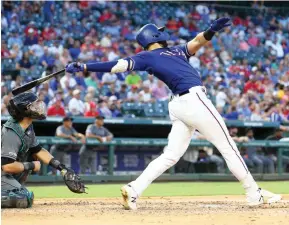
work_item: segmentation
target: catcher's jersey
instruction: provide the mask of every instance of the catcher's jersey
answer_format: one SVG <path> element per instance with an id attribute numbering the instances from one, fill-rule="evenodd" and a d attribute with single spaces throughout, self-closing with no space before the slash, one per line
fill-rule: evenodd
<path id="1" fill-rule="evenodd" d="M 20 138 L 13 130 L 6 127 L 2 127 L 1 136 L 2 137 L 1 144 L 1 157 L 11 158 L 12 159 L 21 162 L 25 162 L 30 155 L 39 151 L 40 151 L 42 147 L 39 144 L 36 137 L 35 138 L 35 134 L 32 123 L 24 132 L 24 136 L 23 139 L 25 143 L 24 145 L 23 144 Z M 22 146 L 26 147 L 22 150 Z"/>
<path id="2" fill-rule="evenodd" d="M 130 70 L 146 71 L 164 82 L 171 90 L 174 94 L 178 94 L 183 92 L 195 86 L 202 86 L 201 78 L 197 70 L 190 65 L 188 60 L 191 56 L 188 51 L 186 45 L 182 46 L 177 46 L 166 48 L 160 48 L 150 51 L 145 51 L 133 56 L 126 58 L 128 60 L 132 63 Z"/>

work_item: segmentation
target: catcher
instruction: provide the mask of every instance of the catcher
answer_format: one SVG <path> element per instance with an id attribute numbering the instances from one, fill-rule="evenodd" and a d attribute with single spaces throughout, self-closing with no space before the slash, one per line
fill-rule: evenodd
<path id="1" fill-rule="evenodd" d="M 41 166 L 40 161 L 60 171 L 67 186 L 72 192 L 79 193 L 85 193 L 85 187 L 78 176 L 73 170 L 68 168 L 57 160 L 45 149 L 39 144 L 35 136 L 32 123 L 33 119 L 42 120 L 46 118 L 45 102 L 39 100 L 35 94 L 30 92 L 24 92 L 13 97 L 8 104 L 8 110 L 11 117 L 2 127 L 1 165 L 1 208 L 28 208 L 32 206 L 34 197 L 33 193 L 23 186 L 28 176 L 32 172 L 38 172 Z"/>

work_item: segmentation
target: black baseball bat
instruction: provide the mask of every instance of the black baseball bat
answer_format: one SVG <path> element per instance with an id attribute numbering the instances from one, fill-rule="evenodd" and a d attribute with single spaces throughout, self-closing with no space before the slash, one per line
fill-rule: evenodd
<path id="1" fill-rule="evenodd" d="M 15 95 L 17 95 L 24 92 L 29 90 L 33 88 L 50 79 L 66 71 L 63 69 L 61 70 L 46 76 L 42 78 L 40 78 L 25 84 L 12 90 L 12 94 Z"/>

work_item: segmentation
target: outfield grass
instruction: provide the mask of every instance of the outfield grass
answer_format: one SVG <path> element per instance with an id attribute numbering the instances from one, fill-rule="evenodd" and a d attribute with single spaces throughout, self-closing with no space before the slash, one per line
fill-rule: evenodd
<path id="1" fill-rule="evenodd" d="M 236 182 L 169 182 L 167 183 L 155 183 L 149 186 L 149 188 L 144 192 L 143 196 L 193 196 L 226 195 L 239 195 L 244 194 L 243 188 L 240 183 Z M 95 185 L 88 185 L 88 194 L 81 195 L 75 194 L 69 191 L 64 185 L 60 186 L 33 186 L 27 188 L 34 192 L 36 198 L 77 198 L 81 197 L 84 198 L 107 197 L 120 197 L 120 187 L 124 184 L 97 184 Z M 276 181 L 272 182 L 258 182 L 261 188 L 267 189 L 273 192 L 281 194 L 289 194 L 289 181 Z"/>

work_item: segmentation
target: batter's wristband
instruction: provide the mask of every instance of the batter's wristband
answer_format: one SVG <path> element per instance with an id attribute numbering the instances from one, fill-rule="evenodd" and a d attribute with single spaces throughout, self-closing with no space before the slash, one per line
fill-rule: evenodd
<path id="1" fill-rule="evenodd" d="M 210 29 L 212 28 L 207 29 L 206 31 L 204 31 L 203 35 L 206 40 L 209 41 L 212 39 L 215 34 L 215 32 Z"/>
<path id="2" fill-rule="evenodd" d="M 60 171 L 61 171 L 61 170 L 66 168 L 64 164 L 62 164 L 57 160 L 53 158 L 52 158 L 49 163 L 50 166 Z"/>
<path id="3" fill-rule="evenodd" d="M 32 162 L 25 162 L 23 163 L 24 169 L 24 171 L 34 170 L 35 166 L 36 165 Z"/>

